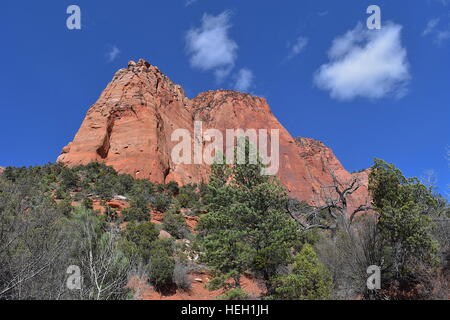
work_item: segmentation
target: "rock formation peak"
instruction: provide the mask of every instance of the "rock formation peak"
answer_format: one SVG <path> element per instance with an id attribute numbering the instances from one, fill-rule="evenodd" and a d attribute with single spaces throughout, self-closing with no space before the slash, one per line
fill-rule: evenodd
<path id="1" fill-rule="evenodd" d="M 331 172 L 341 181 L 349 180 L 354 176 L 344 169 L 331 150 L 322 143 L 313 139 L 301 138 L 294 139 L 275 117 L 265 99 L 248 94 L 227 90 L 217 90 L 204 92 L 191 99 L 186 96 L 182 87 L 174 83 L 155 66 L 142 59 L 137 62 L 130 61 L 127 67 L 117 71 L 113 78 L 94 105 L 90 107 L 84 120 L 74 139 L 63 150 L 57 161 L 73 166 L 96 161 L 105 163 L 115 168 L 118 172 L 129 174 L 136 178 L 145 178 L 157 183 L 167 183 L 174 180 L 181 184 L 207 182 L 210 171 L 209 165 L 203 164 L 175 164 L 171 158 L 171 150 L 178 142 L 171 139 L 173 131 L 180 128 L 193 132 L 194 121 L 203 121 L 203 129 L 214 128 L 223 132 L 227 129 L 279 129 L 280 148 L 279 152 L 280 162 L 278 176 L 292 197 L 314 204 L 320 204 L 321 186 L 333 183 Z M 367 196 L 367 189 L 365 186 L 352 195 L 356 202 Z M 367 179 L 361 178 L 367 185 Z"/>

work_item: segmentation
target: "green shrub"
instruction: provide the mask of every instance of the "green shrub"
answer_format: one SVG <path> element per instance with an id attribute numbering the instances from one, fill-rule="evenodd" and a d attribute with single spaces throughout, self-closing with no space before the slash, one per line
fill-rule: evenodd
<path id="1" fill-rule="evenodd" d="M 156 290 L 162 291 L 170 287 L 173 283 L 173 274 L 175 265 L 175 261 L 173 257 L 173 243 L 171 239 L 158 239 L 153 243 L 152 248 L 150 252 L 150 257 L 148 266 L 149 272 L 149 280 L 154 286 Z"/>
<path id="2" fill-rule="evenodd" d="M 300 252 L 296 255 L 292 273 L 288 275 L 276 278 L 275 283 L 275 292 L 274 296 L 276 299 L 287 300 L 315 300 L 326 299 L 330 296 L 333 285 L 330 272 L 321 264 L 314 250 L 311 245 L 305 244 Z"/>
<path id="3" fill-rule="evenodd" d="M 200 196 L 198 192 L 197 191 L 197 186 L 192 184 L 188 185 L 186 185 L 181 188 L 180 189 L 179 193 L 176 200 L 177 203 L 180 208 L 192 208 L 197 207 L 199 206 Z"/>
<path id="4" fill-rule="evenodd" d="M 174 181 L 170 181 L 167 185 L 166 183 L 165 189 L 174 196 L 175 194 L 176 196 L 179 192 L 179 188 L 178 183 Z"/>
<path id="5" fill-rule="evenodd" d="M 228 291 L 224 294 L 216 298 L 219 300 L 244 300 L 248 299 L 248 293 L 243 290 L 244 289 L 239 288 L 235 288 Z"/>
<path id="6" fill-rule="evenodd" d="M 124 252 L 130 257 L 134 257 L 146 264 L 149 262 L 151 250 L 152 250 L 153 244 L 158 238 L 159 232 L 156 227 L 154 223 L 148 222 L 138 224 L 134 222 L 130 222 L 123 233 L 124 237 L 124 241 L 122 245 Z"/>
<path id="7" fill-rule="evenodd" d="M 57 207 L 64 216 L 69 216 L 71 213 L 73 209 L 71 202 L 72 202 L 70 198 L 67 198 L 58 203 Z"/>
<path id="8" fill-rule="evenodd" d="M 150 217 L 150 211 L 148 207 L 148 204 L 145 198 L 141 196 L 137 196 L 130 201 L 130 208 L 123 210 L 123 214 L 125 217 L 125 221 L 148 221 Z"/>
<path id="9" fill-rule="evenodd" d="M 147 180 L 141 179 L 135 179 L 137 180 L 133 180 L 133 184 L 130 191 L 129 190 L 128 196 L 131 198 L 141 197 L 145 199 L 146 201 L 150 202 L 150 200 L 156 188 L 155 188 L 154 184 Z"/>
<path id="10" fill-rule="evenodd" d="M 63 188 L 58 188 L 55 193 L 55 198 L 58 199 L 65 199 L 70 198 L 70 194 L 62 189 Z"/>
<path id="11" fill-rule="evenodd" d="M 191 201 L 188 194 L 184 193 L 180 193 L 177 198 L 176 201 L 179 207 L 182 208 L 188 208 L 190 207 L 190 203 Z"/>
<path id="12" fill-rule="evenodd" d="M 61 187 L 65 190 L 71 190 L 75 188 L 76 188 L 78 179 L 77 175 L 75 174 L 74 170 L 73 170 L 69 168 L 64 168 L 61 173 Z"/>
<path id="13" fill-rule="evenodd" d="M 171 210 L 164 214 L 163 221 L 163 229 L 173 236 L 179 239 L 187 238 L 188 237 L 190 233 L 187 225 L 183 217 L 180 213 L 176 213 Z"/>
<path id="14" fill-rule="evenodd" d="M 157 211 L 164 212 L 167 210 L 168 210 L 172 203 L 172 198 L 168 195 L 164 193 L 158 193 L 154 194 L 151 201 L 153 206 Z"/>

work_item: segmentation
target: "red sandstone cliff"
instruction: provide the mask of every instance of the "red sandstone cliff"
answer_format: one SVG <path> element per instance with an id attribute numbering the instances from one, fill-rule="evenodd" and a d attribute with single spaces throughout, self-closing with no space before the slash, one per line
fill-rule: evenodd
<path id="1" fill-rule="evenodd" d="M 173 180 L 181 184 L 196 182 L 207 181 L 209 173 L 209 166 L 202 164 L 175 164 L 171 158 L 171 150 L 179 142 L 171 142 L 171 135 L 174 129 L 183 128 L 193 132 L 194 121 L 201 120 L 203 124 L 203 130 L 213 127 L 222 131 L 226 129 L 278 129 L 280 134 L 280 164 L 278 175 L 292 197 L 314 204 L 320 203 L 320 192 L 321 186 L 332 184 L 332 177 L 330 172 L 334 172 L 338 180 L 344 183 L 356 176 L 360 178 L 363 186 L 351 196 L 352 207 L 364 202 L 367 195 L 367 172 L 352 174 L 344 169 L 331 150 L 318 141 L 305 138 L 294 139 L 273 115 L 265 99 L 232 91 L 221 90 L 202 93 L 193 99 L 188 99 L 180 86 L 175 84 L 160 72 L 158 68 L 140 59 L 139 63 L 130 62 L 127 68 L 119 70 L 97 101 L 89 110 L 80 128 L 73 141 L 64 148 L 57 161 L 73 166 L 98 161 L 114 167 L 119 173 L 126 173 L 138 178 L 145 178 L 158 183 L 166 183 Z"/>

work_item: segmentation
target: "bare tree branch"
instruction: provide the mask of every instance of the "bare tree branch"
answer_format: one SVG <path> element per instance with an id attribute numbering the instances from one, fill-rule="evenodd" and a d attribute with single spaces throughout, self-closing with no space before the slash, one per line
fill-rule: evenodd
<path id="1" fill-rule="evenodd" d="M 325 186 L 321 186 L 320 202 L 325 204 L 324 205 L 304 212 L 288 205 L 288 212 L 293 219 L 298 222 L 302 230 L 308 230 L 316 228 L 325 229 L 335 229 L 338 223 L 339 217 L 342 217 L 344 222 L 340 223 L 348 223 L 350 226 L 356 215 L 361 212 L 366 212 L 372 208 L 367 203 L 358 207 L 350 212 L 348 206 L 348 197 L 358 190 L 361 186 L 360 180 L 357 176 L 347 183 L 342 183 L 338 180 L 334 171 L 329 169 L 330 174 L 334 185 Z M 327 224 L 319 222 L 321 213 L 326 213 L 327 215 L 332 221 L 331 223 Z"/>

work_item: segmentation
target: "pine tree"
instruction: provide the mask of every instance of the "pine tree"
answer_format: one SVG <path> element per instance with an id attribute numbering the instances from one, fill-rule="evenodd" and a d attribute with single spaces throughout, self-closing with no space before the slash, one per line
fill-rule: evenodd
<path id="1" fill-rule="evenodd" d="M 329 298 L 332 288 L 332 281 L 330 272 L 321 264 L 312 246 L 308 244 L 305 244 L 300 252 L 295 257 L 295 261 L 292 272 L 291 274 L 277 278 L 275 282 L 276 286 L 274 298 L 285 300 L 319 300 Z"/>
<path id="2" fill-rule="evenodd" d="M 369 176 L 369 187 L 373 200 L 373 205 L 379 216 L 378 226 L 384 242 L 386 254 L 385 258 L 387 271 L 392 272 L 395 279 L 403 280 L 412 275 L 415 267 L 420 262 L 430 266 L 436 262 L 437 244 L 432 235 L 433 223 L 430 215 L 438 209 L 439 203 L 431 191 L 416 178 L 405 178 L 399 169 L 392 164 L 388 164 L 382 160 L 376 159 Z"/>
<path id="3" fill-rule="evenodd" d="M 250 270 L 261 272 L 271 292 L 270 281 L 276 274 L 278 267 L 289 263 L 290 257 L 290 250 L 297 238 L 297 227 L 295 223 L 285 212 L 287 197 L 285 190 L 275 178 L 261 175 L 263 165 L 259 158 L 256 164 L 250 164 L 248 160 L 249 144 L 247 140 L 245 149 L 247 161 L 243 164 L 235 164 L 231 166 L 224 164 L 213 164 L 207 198 L 209 212 L 201 218 L 198 228 L 199 232 L 198 243 L 203 253 L 202 260 L 216 271 L 219 276 L 212 286 L 216 288 L 222 286 L 227 286 L 226 278 L 234 278 L 233 288 L 240 288 L 240 277 L 245 271 Z"/>

